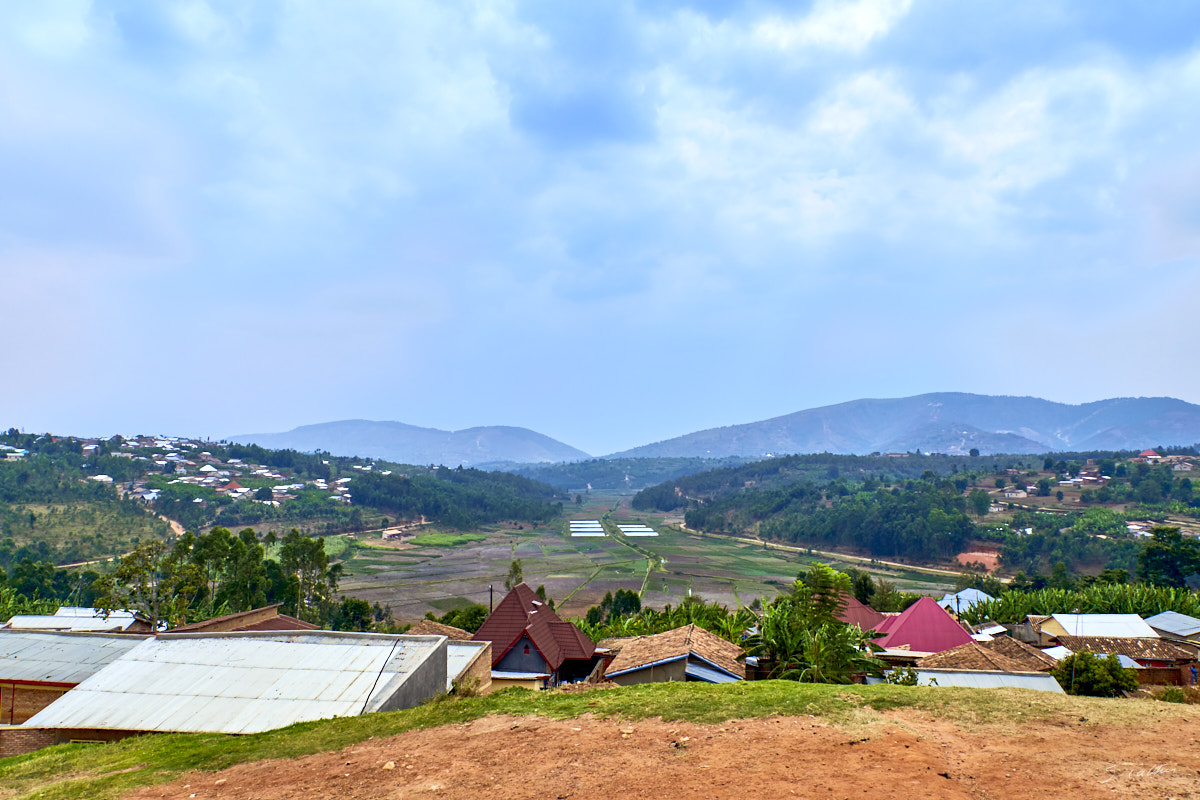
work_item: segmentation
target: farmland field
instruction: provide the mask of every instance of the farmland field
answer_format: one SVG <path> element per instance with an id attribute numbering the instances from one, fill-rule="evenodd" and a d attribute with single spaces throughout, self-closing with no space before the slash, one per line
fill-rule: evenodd
<path id="1" fill-rule="evenodd" d="M 504 593 L 503 583 L 513 559 L 522 560 L 524 580 L 532 586 L 544 585 L 565 616 L 580 616 L 607 593 L 621 588 L 641 592 L 645 606 L 676 605 L 691 594 L 732 607 L 749 604 L 756 598 L 771 599 L 794 580 L 798 571 L 819 560 L 838 568 L 857 566 L 889 579 L 901 590 L 934 593 L 948 588 L 953 580 L 907 570 L 839 561 L 833 558 L 779 550 L 717 536 L 700 536 L 663 525 L 664 517 L 631 511 L 616 498 L 600 498 L 567 511 L 566 518 L 602 519 L 607 535 L 601 538 L 569 537 L 564 519 L 542 527 L 521 529 L 499 528 L 476 531 L 467 536 L 426 533 L 402 544 L 357 538 L 336 544 L 328 539 L 328 550 L 343 547 L 345 574 L 340 585 L 341 591 L 390 608 L 399 621 L 414 621 L 430 611 L 440 614 L 468 600 L 488 605 L 490 585 L 497 601 Z M 660 532 L 658 537 L 623 537 L 616 524 L 646 524 Z"/>

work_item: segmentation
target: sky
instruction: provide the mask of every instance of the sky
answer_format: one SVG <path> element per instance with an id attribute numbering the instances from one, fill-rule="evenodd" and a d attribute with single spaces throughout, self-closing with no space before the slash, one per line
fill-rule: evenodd
<path id="1" fill-rule="evenodd" d="M 1192 2 L 861 0 L 806 2 L 323 2 L 5 0 L 0 6 L 0 290 L 0 425 L 41 433 L 228 436 L 341 419 L 391 420 L 450 430 L 493 424 L 525 426 L 597 455 L 692 432 L 860 398 L 952 391 L 1035 396 L 1073 404 L 1117 396 L 1170 396 L 1200 403 L 1196 306 L 1200 293 L 1200 5 Z"/>

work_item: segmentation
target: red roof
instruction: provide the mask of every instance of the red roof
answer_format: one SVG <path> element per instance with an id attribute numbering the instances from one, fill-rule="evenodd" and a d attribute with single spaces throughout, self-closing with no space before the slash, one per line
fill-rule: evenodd
<path id="1" fill-rule="evenodd" d="M 1138 457 L 1143 458 L 1147 457 L 1158 458 L 1162 456 L 1156 451 L 1151 449 L 1147 449 L 1139 453 Z"/>
<path id="2" fill-rule="evenodd" d="M 930 597 L 923 597 L 899 615 L 887 617 L 875 628 L 886 635 L 874 641 L 880 646 L 891 648 L 907 645 L 913 651 L 934 653 L 943 651 L 973 641 L 969 633 Z"/>
<path id="3" fill-rule="evenodd" d="M 854 596 L 847 593 L 842 593 L 841 597 L 845 605 L 841 612 L 836 615 L 839 620 L 846 623 L 858 625 L 864 632 L 872 629 L 879 630 L 879 626 L 887 617 L 857 600 Z"/>
<path id="4" fill-rule="evenodd" d="M 235 480 L 232 480 L 221 488 L 225 490 L 229 490 L 240 489 L 245 488 Z"/>
<path id="5" fill-rule="evenodd" d="M 493 643 L 492 660 L 493 667 L 523 635 L 527 635 L 547 663 L 549 669 L 556 670 L 567 660 L 590 660 L 594 653 L 596 645 L 571 623 L 563 620 L 525 584 L 521 583 L 512 589 L 496 607 L 472 638 L 476 641 L 489 641 Z"/>

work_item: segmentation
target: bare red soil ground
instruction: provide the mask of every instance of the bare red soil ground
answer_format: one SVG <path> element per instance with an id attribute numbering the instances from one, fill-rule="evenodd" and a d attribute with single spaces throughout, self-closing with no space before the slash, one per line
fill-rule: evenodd
<path id="1" fill-rule="evenodd" d="M 394 798 L 703 798 L 981 798 L 1074 800 L 1099 797 L 1200 798 L 1200 731 L 1170 714 L 1155 724 L 1136 728 L 1086 722 L 960 726 L 911 711 L 894 712 L 868 727 L 837 727 L 811 717 L 744 720 L 710 726 L 652 720 L 625 722 L 589 718 L 555 721 L 534 717 L 489 717 L 465 724 L 411 732 L 301 759 L 256 762 L 213 773 L 193 773 L 178 782 L 144 789 L 128 798 L 253 798 L 257 800 L 390 800 Z"/>

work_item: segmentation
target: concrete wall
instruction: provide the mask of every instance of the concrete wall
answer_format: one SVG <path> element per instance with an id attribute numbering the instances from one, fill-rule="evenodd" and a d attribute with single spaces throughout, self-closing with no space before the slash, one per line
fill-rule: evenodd
<path id="1" fill-rule="evenodd" d="M 542 674 L 551 672 L 547 664 L 527 636 L 522 636 L 492 668 L 497 671 L 532 673 Z M 528 655 L 523 651 L 528 646 L 529 650 Z"/>
<path id="2" fill-rule="evenodd" d="M 406 674 L 398 676 L 376 690 L 376 699 L 367 706 L 366 712 L 398 710 L 415 706 L 445 692 L 447 680 L 447 641 L 445 637 L 435 636 L 414 636 L 413 639 L 437 640 L 437 645 L 427 658 Z"/>
<path id="3" fill-rule="evenodd" d="M 18 725 L 24 722 L 67 692 L 72 687 L 60 686 L 48 686 L 18 682 L 0 682 L 0 724 Z"/>
<path id="4" fill-rule="evenodd" d="M 619 675 L 605 678 L 619 685 L 629 685 L 658 682 L 679 681 L 686 680 L 685 670 L 687 662 L 684 658 L 669 663 L 653 666 Z"/>

